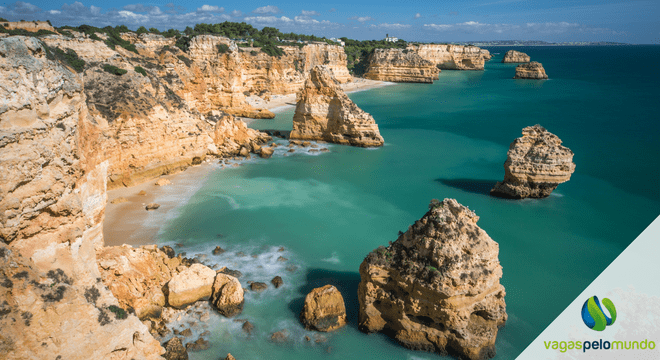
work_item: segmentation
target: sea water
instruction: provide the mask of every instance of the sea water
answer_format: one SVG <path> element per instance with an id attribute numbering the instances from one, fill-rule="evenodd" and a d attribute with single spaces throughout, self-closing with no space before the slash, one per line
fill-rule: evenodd
<path id="1" fill-rule="evenodd" d="M 177 212 L 178 216 L 164 224 L 159 234 L 159 244 L 182 244 L 188 255 L 207 254 L 209 262 L 241 271 L 244 288 L 249 280 L 267 282 L 270 288 L 262 293 L 246 292 L 245 309 L 238 319 L 248 319 L 256 328 L 249 336 L 240 329 L 241 323 L 213 316 L 209 323 L 211 350 L 190 353 L 191 359 L 217 359 L 231 353 L 238 359 L 439 359 L 439 355 L 407 350 L 383 334 L 363 334 L 357 329 L 359 265 L 370 251 L 393 240 L 424 214 L 431 199 L 454 198 L 477 213 L 480 225 L 498 244 L 509 319 L 497 336 L 497 359 L 514 359 L 660 212 L 660 174 L 659 67 L 643 65 L 660 56 L 660 46 L 623 46 L 615 47 L 516 47 L 544 65 L 550 80 L 513 80 L 516 64 L 500 63 L 506 48 L 488 48 L 495 55 L 482 71 L 443 71 L 435 84 L 401 84 L 350 94 L 351 98 L 377 121 L 386 145 L 375 150 L 323 144 L 330 152 L 310 152 L 308 147 L 289 154 L 282 146 L 270 160 L 256 159 L 241 166 L 215 170 L 199 181 L 204 184 Z M 521 128 L 539 123 L 558 136 L 575 154 L 576 169 L 570 181 L 560 186 L 546 199 L 506 200 L 488 196 L 489 189 L 504 176 L 503 165 L 510 142 L 521 135 Z M 320 334 L 304 330 L 298 319 L 305 295 L 313 288 L 333 283 L 345 297 L 349 325 L 332 333 Z M 291 130 L 292 110 L 278 114 L 275 119 L 254 121 L 252 128 Z M 281 344 L 269 341 L 271 333 L 286 329 L 290 340 Z M 285 285 L 276 290 L 269 282 L 276 275 L 282 276 Z M 218 256 L 210 255 L 216 245 L 228 251 Z"/>

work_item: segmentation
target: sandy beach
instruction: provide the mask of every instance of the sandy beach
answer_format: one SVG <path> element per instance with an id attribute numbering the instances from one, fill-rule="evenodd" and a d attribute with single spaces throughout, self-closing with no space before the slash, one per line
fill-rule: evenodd
<path id="1" fill-rule="evenodd" d="M 207 175 L 213 170 L 218 168 L 217 161 L 210 160 L 200 165 L 189 168 L 183 172 L 164 176 L 132 187 L 115 189 L 108 191 L 108 203 L 106 208 L 104 224 L 104 237 L 106 246 L 116 246 L 124 244 L 129 244 L 135 246 L 153 244 L 160 229 L 165 224 L 167 219 L 175 217 L 178 206 L 186 203 L 189 199 L 203 184 Z M 248 97 L 248 101 L 254 106 L 260 108 L 266 108 L 276 113 L 282 112 L 295 107 L 296 93 L 285 95 L 272 95 L 269 101 L 253 96 Z M 341 86 L 347 93 L 367 90 L 395 84 L 395 83 L 358 78 Z M 145 210 L 146 204 L 155 203 L 161 205 L 158 209 L 149 211 Z M 171 184 L 163 186 L 154 185 L 160 179 L 169 179 Z M 113 204 L 112 201 L 123 196 L 128 201 Z M 248 125 L 252 119 L 242 118 Z M 139 195 L 140 191 L 145 191 L 146 195 Z"/>

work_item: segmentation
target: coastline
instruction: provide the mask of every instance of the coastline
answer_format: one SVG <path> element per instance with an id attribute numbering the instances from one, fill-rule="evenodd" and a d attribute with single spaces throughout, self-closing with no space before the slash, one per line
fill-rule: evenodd
<path id="1" fill-rule="evenodd" d="M 103 224 L 104 246 L 119 246 L 126 244 L 136 247 L 156 243 L 158 232 L 168 219 L 176 216 L 178 208 L 186 203 L 203 184 L 207 175 L 213 171 L 219 169 L 218 162 L 213 159 L 175 174 L 165 175 L 134 186 L 107 190 L 108 201 Z M 275 113 L 279 113 L 295 108 L 296 94 L 286 95 L 273 95 L 270 101 L 263 101 L 254 105 L 268 109 Z M 343 90 L 347 93 L 359 92 L 396 84 L 397 83 L 357 78 L 350 83 L 342 84 Z M 146 204 L 155 203 L 161 205 L 158 209 L 149 211 L 145 210 Z M 154 185 L 160 179 L 167 179 L 172 183 L 164 186 Z M 127 198 L 126 202 L 113 204 L 112 201 L 121 197 Z M 246 118 L 240 118 L 248 124 L 254 119 Z M 141 191 L 145 191 L 147 195 L 137 195 Z"/>

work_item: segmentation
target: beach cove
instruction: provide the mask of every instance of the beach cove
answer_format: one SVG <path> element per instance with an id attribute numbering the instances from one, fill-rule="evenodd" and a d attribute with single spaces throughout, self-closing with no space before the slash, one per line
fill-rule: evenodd
<path id="1" fill-rule="evenodd" d="M 155 192 L 151 182 L 144 185 L 155 201 L 165 203 L 170 196 L 171 207 L 147 213 L 155 221 L 151 233 L 160 245 L 182 244 L 175 250 L 206 255 L 210 261 L 244 272 L 241 281 L 269 281 L 275 275 L 282 276 L 285 286 L 260 293 L 247 293 L 243 318 L 249 319 L 257 329 L 250 337 L 242 333 L 239 323 L 217 316 L 208 321 L 212 349 L 189 353 L 192 359 L 210 359 L 229 352 L 238 358 L 425 358 L 432 359 L 440 356 L 406 350 L 383 335 L 365 335 L 356 329 L 358 266 L 369 251 L 392 240 L 422 215 L 431 199 L 454 198 L 480 215 L 479 225 L 499 244 L 509 319 L 497 337 L 497 359 L 512 359 L 651 222 L 660 209 L 657 181 L 659 158 L 636 156 L 645 153 L 657 154 L 658 125 L 652 122 L 657 91 L 648 75 L 624 65 L 633 59 L 658 53 L 658 46 L 635 46 L 622 51 L 620 47 L 521 48 L 544 64 L 551 80 L 539 82 L 512 79 L 514 65 L 498 63 L 503 54 L 496 54 L 483 72 L 444 71 L 433 85 L 401 84 L 349 95 L 361 108 L 374 116 L 386 141 L 383 148 L 370 150 L 325 144 L 329 153 L 314 153 L 305 148 L 294 153 L 276 152 L 270 160 L 256 159 L 222 170 L 214 164 L 201 165 L 171 178 L 172 183 Z M 501 180 L 507 148 L 523 127 L 539 123 L 557 135 L 575 152 L 576 173 L 547 199 L 514 201 L 492 198 L 487 193 L 495 182 Z M 303 336 L 312 336 L 298 322 L 301 300 L 310 289 L 330 283 L 338 287 L 346 301 L 349 326 L 308 344 Z M 254 120 L 249 126 L 258 129 L 291 130 L 292 109 L 285 109 L 272 120 Z M 283 329 L 290 331 L 292 342 L 282 345 L 269 342 L 270 334 Z M 126 218 L 112 214 L 116 205 L 108 205 L 106 223 L 121 224 Z M 143 188 L 137 187 L 109 191 L 110 201 L 122 191 L 132 194 Z M 216 245 L 227 251 L 219 256 L 210 255 Z M 277 261 L 279 255 L 289 260 Z"/>

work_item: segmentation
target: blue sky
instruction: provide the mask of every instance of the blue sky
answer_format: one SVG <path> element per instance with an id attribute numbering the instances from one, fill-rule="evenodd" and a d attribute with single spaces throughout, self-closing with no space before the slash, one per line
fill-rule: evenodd
<path id="1" fill-rule="evenodd" d="M 335 0 L 317 3 L 306 1 L 270 1 L 258 2 L 246 1 L 220 2 L 205 0 L 173 0 L 141 2 L 123 0 L 115 1 L 86 0 L 72 2 L 35 0 L 11 2 L 0 0 L 0 16 L 12 20 L 50 20 L 55 26 L 88 24 L 100 27 L 123 24 L 134 30 L 141 25 L 165 30 L 169 28 L 182 29 L 200 22 L 211 23 L 226 21 L 247 22 L 258 28 L 273 26 L 284 32 L 295 32 L 330 37 L 346 37 L 358 39 L 381 39 L 387 34 L 413 41 L 463 41 L 520 39 L 525 40 L 566 41 L 612 41 L 634 43 L 660 44 L 660 0 L 623 1 L 598 0 L 554 0 L 536 1 L 514 0 L 485 0 L 451 1 L 409 0 L 403 1 L 385 0 L 359 1 Z"/>

